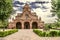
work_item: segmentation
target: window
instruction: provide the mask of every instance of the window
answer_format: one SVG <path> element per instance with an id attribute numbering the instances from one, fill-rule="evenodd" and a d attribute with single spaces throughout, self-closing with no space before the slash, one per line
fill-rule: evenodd
<path id="1" fill-rule="evenodd" d="M 25 14 L 27 20 L 29 17 L 29 15 L 27 14 Z"/>

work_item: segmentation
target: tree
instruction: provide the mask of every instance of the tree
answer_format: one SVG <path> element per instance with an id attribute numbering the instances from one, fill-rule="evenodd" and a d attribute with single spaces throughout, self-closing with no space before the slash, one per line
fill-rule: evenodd
<path id="1" fill-rule="evenodd" d="M 12 11 L 12 3 L 7 1 L 8 0 L 0 0 L 0 20 L 4 21 L 6 19 L 9 17 Z"/>
<path id="2" fill-rule="evenodd" d="M 51 0 L 52 2 L 51 1 L 52 6 L 52 10 L 51 10 L 55 16 L 56 14 L 60 20 L 60 0 Z"/>
<path id="3" fill-rule="evenodd" d="M 58 18 L 57 20 L 58 21 L 54 23 L 54 24 L 56 28 L 60 27 L 60 0 L 51 0 L 52 2 L 52 12 L 55 16 L 56 14 Z"/>
<path id="4" fill-rule="evenodd" d="M 0 0 L 0 21 L 2 21 L 2 24 L 7 20 L 12 12 L 12 0 Z"/>

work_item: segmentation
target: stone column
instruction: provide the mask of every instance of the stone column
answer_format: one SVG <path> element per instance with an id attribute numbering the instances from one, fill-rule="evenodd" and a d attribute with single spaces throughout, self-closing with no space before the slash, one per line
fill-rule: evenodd
<path id="1" fill-rule="evenodd" d="M 16 29 L 16 23 L 14 23 L 14 29 Z"/>
<path id="2" fill-rule="evenodd" d="M 22 29 L 24 29 L 24 23 L 22 21 Z"/>
<path id="3" fill-rule="evenodd" d="M 40 23 L 38 23 L 38 29 L 40 29 Z"/>
<path id="4" fill-rule="evenodd" d="M 30 29 L 32 29 L 32 23 L 30 23 Z"/>

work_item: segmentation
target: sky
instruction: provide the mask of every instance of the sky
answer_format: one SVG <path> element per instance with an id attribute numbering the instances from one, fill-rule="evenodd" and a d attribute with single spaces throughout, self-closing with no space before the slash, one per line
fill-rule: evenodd
<path id="1" fill-rule="evenodd" d="M 42 22 L 43 21 L 46 23 L 50 23 L 54 22 L 57 17 L 56 16 L 52 17 L 51 16 L 52 12 L 50 12 L 51 8 L 51 0 L 15 0 L 12 2 L 18 1 L 24 3 L 29 2 L 30 3 L 38 1 L 42 1 L 43 3 L 43 1 L 48 2 L 50 3 L 45 3 L 42 5 L 47 8 L 45 9 L 41 8 L 42 6 L 41 4 L 37 4 L 36 2 L 35 6 L 40 6 L 40 8 L 34 8 L 33 8 L 31 4 L 31 6 L 33 10 L 32 10 L 34 13 L 35 11 L 39 18 L 40 16 L 42 18 Z M 22 11 L 18 9 L 22 7 L 25 5 L 20 5 L 18 4 L 16 5 L 20 7 L 13 7 L 14 10 L 16 10 L 16 14 L 14 14 L 14 16 L 12 15 L 13 18 L 17 13 L 20 13 Z"/>
<path id="2" fill-rule="evenodd" d="M 51 0 L 17 0 L 19 1 L 23 2 L 30 1 L 28 2 L 40 1 L 49 1 L 50 3 Z M 16 1 L 18 1 L 16 0 L 14 0 Z"/>

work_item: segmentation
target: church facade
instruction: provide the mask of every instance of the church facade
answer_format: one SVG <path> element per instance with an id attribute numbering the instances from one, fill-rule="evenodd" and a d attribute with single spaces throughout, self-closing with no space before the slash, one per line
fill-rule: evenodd
<path id="1" fill-rule="evenodd" d="M 11 29 L 15 29 L 13 28 L 20 29 L 37 29 L 44 28 L 44 23 L 45 22 L 41 21 L 41 16 L 38 20 L 38 17 L 35 12 L 31 12 L 31 9 L 29 5 L 28 4 L 24 4 L 26 5 L 23 7 L 23 12 L 22 13 L 18 13 L 16 17 L 15 18 L 14 20 L 13 18 L 13 22 L 9 22 L 8 28 Z"/>

